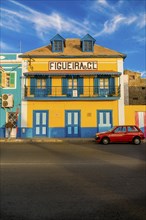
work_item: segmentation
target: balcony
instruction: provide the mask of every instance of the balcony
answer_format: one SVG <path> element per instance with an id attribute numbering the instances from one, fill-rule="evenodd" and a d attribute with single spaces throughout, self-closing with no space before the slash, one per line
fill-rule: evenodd
<path id="1" fill-rule="evenodd" d="M 24 100 L 75 100 L 73 99 L 80 100 L 116 100 L 120 98 L 120 86 L 110 87 L 99 87 L 87 86 L 74 88 L 62 87 L 58 86 L 46 87 L 37 88 L 39 87 L 33 87 L 25 86 L 24 90 L 24 94 L 23 96 Z"/>

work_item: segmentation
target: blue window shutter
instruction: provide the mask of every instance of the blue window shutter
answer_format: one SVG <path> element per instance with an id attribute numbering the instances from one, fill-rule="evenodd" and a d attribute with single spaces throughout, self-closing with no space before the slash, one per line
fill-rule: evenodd
<path id="1" fill-rule="evenodd" d="M 49 94 L 49 96 L 52 92 L 52 78 L 47 78 L 46 84 L 47 88 L 47 94 Z"/>
<path id="2" fill-rule="evenodd" d="M 62 78 L 62 93 L 63 95 L 67 94 L 67 79 L 66 78 Z"/>
<path id="3" fill-rule="evenodd" d="M 35 93 L 36 79 L 34 78 L 30 78 L 30 94 L 35 94 Z"/>
<path id="4" fill-rule="evenodd" d="M 99 79 L 98 78 L 94 78 L 94 94 L 98 94 L 99 90 Z"/>
<path id="5" fill-rule="evenodd" d="M 111 78 L 113 77 L 109 78 L 109 92 L 110 94 L 115 93 L 115 78 Z"/>
<path id="6" fill-rule="evenodd" d="M 78 92 L 79 94 L 83 94 L 83 78 L 82 77 L 78 79 Z"/>

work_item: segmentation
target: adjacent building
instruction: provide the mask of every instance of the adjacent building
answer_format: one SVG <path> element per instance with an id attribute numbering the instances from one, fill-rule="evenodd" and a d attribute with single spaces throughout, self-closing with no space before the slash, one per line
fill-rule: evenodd
<path id="1" fill-rule="evenodd" d="M 136 72 L 128 70 L 124 70 L 125 78 L 125 88 L 127 92 L 125 92 L 125 104 L 134 105 L 146 105 L 146 78 L 141 78 L 141 73 Z"/>
<path id="2" fill-rule="evenodd" d="M 141 74 L 140 73 L 128 70 L 125 70 L 124 73 L 124 86 L 125 112 L 125 124 L 135 124 L 144 132 L 145 138 L 146 136 L 146 80 L 145 78 L 141 78 Z"/>
<path id="3" fill-rule="evenodd" d="M 62 138 L 67 137 L 75 138 L 76 137 L 93 137 L 97 131 L 104 131 L 110 129 L 112 126 L 125 124 L 124 95 L 124 87 L 123 64 L 126 55 L 110 49 L 97 45 L 94 38 L 88 34 L 80 39 L 66 39 L 58 34 L 50 40 L 50 44 L 33 50 L 20 55 L 22 59 L 22 69 L 23 73 L 22 82 L 21 125 L 21 137 L 25 138 L 32 137 L 47 137 L 51 138 L 58 137 Z"/>
<path id="4" fill-rule="evenodd" d="M 22 59 L 17 56 L 21 54 L 12 53 L 8 53 L 6 54 L 0 54 L 0 60 L 1 64 L 0 69 L 0 137 L 7 137 L 7 134 L 5 128 L 5 124 L 10 120 L 12 120 L 13 124 L 12 135 L 13 138 L 20 136 L 19 134 L 21 121 L 20 115 L 21 107 L 21 77 L 22 71 L 21 64 L 21 60 Z"/>

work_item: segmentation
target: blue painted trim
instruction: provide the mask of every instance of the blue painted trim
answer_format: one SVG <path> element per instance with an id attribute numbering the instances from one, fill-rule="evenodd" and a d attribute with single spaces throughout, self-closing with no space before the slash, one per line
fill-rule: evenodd
<path id="1" fill-rule="evenodd" d="M 21 129 L 20 127 L 20 132 L 21 138 L 33 138 L 33 128 L 29 128 L 23 127 Z M 24 132 L 22 131 L 25 130 Z"/>
<path id="2" fill-rule="evenodd" d="M 5 127 L 0 127 L 0 138 L 5 138 Z"/>
<path id="3" fill-rule="evenodd" d="M 90 40 L 94 42 L 96 41 L 91 35 L 87 34 L 80 40 L 82 41 L 86 40 Z"/>
<path id="4" fill-rule="evenodd" d="M 48 131 L 46 138 L 69 138 L 67 137 L 66 136 L 65 127 L 52 127 L 54 128 L 49 128 Z M 97 127 L 83 127 L 81 128 L 80 129 L 80 138 L 93 138 L 93 141 L 95 136 L 95 135 L 97 131 Z M 17 138 L 23 138 L 25 139 L 30 138 L 34 138 L 37 136 L 33 136 L 33 128 L 29 128 L 24 127 L 20 128 L 19 129 L 19 130 Z M 0 138 L 5 138 L 5 132 L 0 129 L 0 136 L 1 134 Z M 100 131 L 100 132 L 109 130 L 111 128 L 107 127 L 103 127 Z M 71 136 L 69 137 L 71 138 L 75 138 L 77 137 Z M 25 129 L 25 132 L 23 132 L 23 129 Z M 42 137 L 41 137 L 39 138 L 44 138 Z"/>
<path id="5" fill-rule="evenodd" d="M 64 138 L 65 136 L 65 128 L 63 127 L 52 127 L 54 128 L 49 128 L 48 137 L 53 138 Z"/>
<path id="6" fill-rule="evenodd" d="M 65 40 L 61 35 L 57 34 L 50 40 L 51 42 L 55 40 L 60 40 L 65 41 Z"/>
<path id="7" fill-rule="evenodd" d="M 82 97 L 83 98 L 79 97 L 67 97 L 69 96 L 65 97 L 56 97 L 50 96 L 52 97 L 25 97 L 23 100 L 25 101 L 30 100 L 34 101 L 32 100 L 51 100 L 49 101 L 53 100 L 51 101 L 58 100 L 56 101 L 67 100 L 74 100 L 78 101 L 83 100 L 89 100 L 87 101 L 94 100 L 98 100 L 96 101 L 101 100 L 105 100 L 109 101 L 116 100 L 120 99 L 119 95 L 118 97 L 84 97 L 86 98 Z"/>
<path id="8" fill-rule="evenodd" d="M 67 81 L 68 83 L 67 78 L 62 78 L 62 93 L 63 95 L 67 94 Z"/>
<path id="9" fill-rule="evenodd" d="M 97 131 L 97 128 L 95 127 L 82 127 L 81 130 L 81 137 L 84 138 L 95 138 L 95 135 Z"/>

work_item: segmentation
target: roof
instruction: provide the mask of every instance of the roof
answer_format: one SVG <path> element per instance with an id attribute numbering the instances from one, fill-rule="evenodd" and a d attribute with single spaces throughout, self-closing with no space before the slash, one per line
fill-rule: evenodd
<path id="1" fill-rule="evenodd" d="M 26 58 L 75 58 L 92 58 L 97 57 L 106 58 L 125 58 L 126 56 L 125 54 L 118 52 L 114 50 L 109 49 L 96 44 L 94 46 L 94 51 L 92 52 L 83 52 L 81 48 L 81 40 L 77 38 L 73 39 L 67 39 L 65 40 L 65 44 L 64 51 L 62 52 L 52 52 L 52 49 L 51 44 L 46 46 L 41 47 L 27 52 L 19 56 L 19 57 Z"/>

